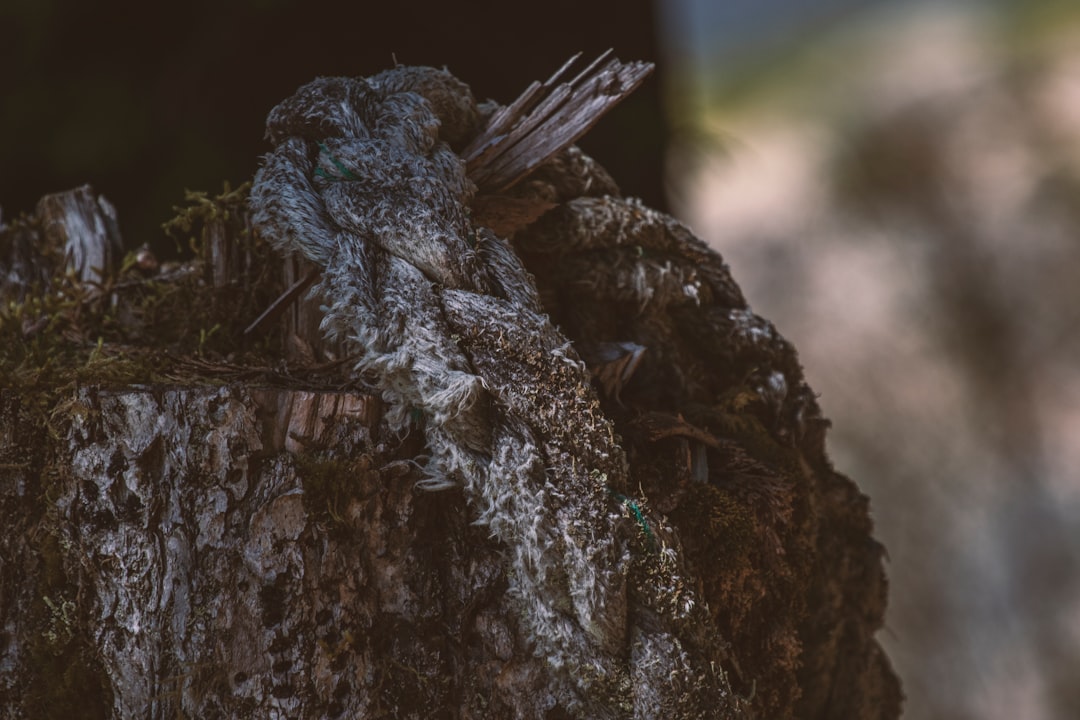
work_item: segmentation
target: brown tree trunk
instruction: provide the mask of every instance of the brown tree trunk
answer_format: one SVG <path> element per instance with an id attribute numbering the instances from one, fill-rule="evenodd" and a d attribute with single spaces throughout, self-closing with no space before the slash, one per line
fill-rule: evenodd
<path id="1" fill-rule="evenodd" d="M 560 674 L 541 657 L 513 585 L 506 541 L 493 537 L 460 487 L 430 493 L 417 489 L 426 450 L 424 419 L 396 433 L 386 424 L 383 402 L 350 373 L 345 348 L 321 341 L 317 296 L 292 304 L 278 330 L 243 333 L 262 308 L 305 270 L 277 257 L 250 231 L 243 189 L 212 199 L 197 195 L 172 230 L 200 237 L 201 260 L 178 267 L 131 262 L 91 283 L 68 274 L 36 216 L 0 229 L 6 258 L 16 257 L 15 247 L 45 247 L 32 271 L 9 272 L 4 298 L 0 454 L 0 712 L 4 717 L 521 718 L 590 717 L 597 706 L 567 704 Z M 631 658 L 652 652 L 667 619 L 664 599 L 695 598 L 675 636 L 689 655 L 712 658 L 713 705 L 701 710 L 673 674 L 655 709 L 698 707 L 693 717 L 896 718 L 901 704 L 898 683 L 875 640 L 886 602 L 881 547 L 872 538 L 866 497 L 832 468 L 823 451 L 825 426 L 790 346 L 747 308 L 723 264 L 673 221 L 617 198 L 601 172 L 573 150 L 536 174 L 531 194 L 494 200 L 501 209 L 543 206 L 507 231 L 535 279 L 544 306 L 587 362 L 628 463 L 630 484 L 610 499 L 625 514 L 632 578 L 626 611 L 633 620 L 621 646 L 634 677 L 603 708 L 604 717 L 641 717 L 652 700 L 634 695 L 682 666 L 658 664 L 644 676 Z M 648 308 L 622 285 L 604 285 L 608 267 L 645 277 Z M 602 185 L 591 197 L 568 181 L 584 172 Z M 583 237 L 599 238 L 585 254 L 569 251 Z M 657 573 L 667 557 L 679 559 L 677 574 Z M 678 577 L 686 588 L 648 587 Z M 614 225 L 630 240 L 610 242 Z M 678 277 L 678 298 L 663 296 Z M 636 269 L 625 258 L 650 258 Z"/>

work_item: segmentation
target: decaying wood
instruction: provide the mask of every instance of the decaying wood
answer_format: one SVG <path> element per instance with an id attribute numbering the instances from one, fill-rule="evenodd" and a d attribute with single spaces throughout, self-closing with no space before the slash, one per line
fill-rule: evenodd
<path id="1" fill-rule="evenodd" d="M 6 577 L 1 615 L 7 629 L 0 700 L 3 717 L 342 717 L 431 716 L 447 701 L 457 653 L 443 625 L 469 623 L 459 608 L 430 605 L 447 584 L 474 582 L 475 576 L 453 575 L 444 554 L 459 549 L 494 572 L 498 553 L 480 537 L 480 555 L 459 543 L 467 531 L 464 512 L 456 519 L 447 511 L 462 501 L 415 494 L 415 467 L 394 455 L 417 453 L 416 445 L 381 436 L 370 411 L 379 401 L 361 395 L 222 387 L 78 392 L 66 400 L 79 408 L 58 439 L 52 477 L 40 478 L 37 466 L 8 472 L 0 496 L 6 522 L 23 532 L 3 534 Z M 5 458 L 25 458 L 25 438 L 13 437 L 21 404 L 8 394 L 1 409 L 8 431 L 0 451 Z M 477 682 L 493 682 L 491 668 L 473 666 Z M 465 598 L 477 590 L 470 585 L 454 591 Z M 82 665 L 85 678 L 70 669 Z"/>
<path id="2" fill-rule="evenodd" d="M 4 387 L 0 400 L 0 712 L 5 717 L 441 717 L 486 718 L 631 717 L 896 718 L 900 688 L 875 639 L 886 603 L 881 547 L 872 538 L 866 497 L 827 460 L 824 419 L 789 343 L 749 309 L 724 263 L 674 220 L 622 198 L 604 170 L 571 146 L 552 156 L 505 194 L 525 208 L 502 226 L 509 244 L 477 223 L 481 193 L 462 227 L 476 266 L 432 252 L 420 255 L 421 273 L 396 265 L 411 249 L 393 244 L 360 247 L 366 265 L 333 266 L 342 256 L 306 234 L 316 265 L 276 255 L 250 229 L 245 188 L 211 199 L 199 195 L 178 226 L 200 238 L 201 260 L 144 278 L 133 267 L 100 283 L 108 297 L 10 306 L 0 318 Z M 340 328 L 407 315 L 438 300 L 449 353 L 467 351 L 458 371 L 485 378 L 475 411 L 487 422 L 476 435 L 455 434 L 456 415 L 440 419 L 428 406 L 398 407 L 371 355 L 387 351 L 385 335 L 358 347 L 355 333 L 322 338 L 323 306 Z M 465 87 L 451 77 L 408 69 L 371 85 L 380 101 L 415 82 L 432 99 L 408 106 L 422 117 L 431 101 L 458 147 L 488 148 Z M 554 612 L 564 626 L 590 616 L 558 598 L 599 570 L 627 580 L 623 604 L 602 609 L 625 634 L 594 628 L 555 641 L 536 637 L 536 612 Z M 589 547 L 599 529 L 609 532 L 616 563 L 601 553 L 524 584 L 513 554 L 531 545 L 524 534 L 567 528 L 561 548 Z M 512 443 L 498 439 L 506 417 L 518 417 L 517 434 L 533 427 L 545 466 L 501 498 L 525 510 L 495 525 L 480 482 L 509 482 Z M 476 476 L 456 468 L 457 485 L 435 493 L 418 489 L 430 472 L 439 434 L 470 449 L 491 441 L 502 454 L 475 451 Z M 320 158 L 325 191 L 349 198 L 349 184 L 370 177 L 357 147 L 339 142 Z M 258 313 L 320 263 L 328 265 L 319 289 L 244 335 Z M 349 289 L 418 293 L 397 311 L 371 295 L 335 296 Z M 486 127 L 513 134 L 530 110 L 524 102 Z M 42 240 L 34 218 L 0 231 L 0 248 L 15 233 Z M 28 317 L 54 330 L 27 338 L 21 327 Z M 285 112 L 281 143 L 303 125 Z M 580 444 L 602 433 L 607 458 Z M 384 287 L 392 278 L 420 279 L 408 287 Z M 402 213 L 416 211 L 402 189 Z M 482 461 L 499 470 L 481 476 Z"/>
<path id="3" fill-rule="evenodd" d="M 115 209 L 103 196 L 95 196 L 90 187 L 85 185 L 72 192 L 47 195 L 39 201 L 36 213 L 45 241 L 51 245 L 64 248 L 65 258 L 70 268 L 75 271 L 84 282 L 100 281 L 108 269 L 118 264 L 122 251 L 122 244 Z"/>
<path id="4" fill-rule="evenodd" d="M 21 301 L 32 287 L 46 285 L 53 276 L 63 271 L 71 271 L 84 283 L 100 282 L 119 262 L 122 254 L 122 243 L 114 207 L 107 199 L 94 193 L 90 186 L 85 185 L 71 191 L 47 195 L 41 198 L 30 221 L 15 221 L 9 228 L 0 223 L 0 270 L 3 276 L 0 298 Z M 46 247 L 50 253 L 42 253 Z"/>

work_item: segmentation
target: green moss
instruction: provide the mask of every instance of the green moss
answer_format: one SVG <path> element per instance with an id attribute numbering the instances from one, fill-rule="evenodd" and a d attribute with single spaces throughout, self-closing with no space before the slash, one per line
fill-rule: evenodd
<path id="1" fill-rule="evenodd" d="M 83 614 L 77 603 L 74 585 L 69 582 L 64 566 L 64 556 L 71 548 L 65 548 L 65 540 L 54 534 L 44 534 L 37 546 L 41 567 L 40 582 L 25 625 L 30 629 L 27 647 L 26 675 L 31 680 L 26 691 L 25 707 L 29 717 L 47 719 L 76 719 L 105 718 L 111 716 L 112 696 L 111 687 L 104 669 L 85 641 L 82 626 Z"/>
<path id="2" fill-rule="evenodd" d="M 72 273 L 59 271 L 38 286 L 23 289 L 20 297 L 8 297 L 0 306 L 0 386 L 14 388 L 37 397 L 62 395 L 79 385 L 124 385 L 182 380 L 196 382 L 208 375 L 206 365 L 191 369 L 191 362 L 267 364 L 267 359 L 279 355 L 280 338 L 266 332 L 255 338 L 246 338 L 243 329 L 273 301 L 280 289 L 280 260 L 248 230 L 245 212 L 248 183 L 232 191 L 226 183 L 223 194 L 187 193 L 188 205 L 177 209 L 177 216 L 164 225 L 169 233 L 190 235 L 189 243 L 197 259 L 161 268 L 159 274 L 147 276 L 131 254 L 99 283 L 83 282 Z M 217 288 L 207 280 L 209 251 L 205 238 L 211 223 L 216 223 L 213 232 L 226 239 L 241 260 L 232 264 L 228 282 Z M 42 267 L 62 267 L 57 248 L 41 247 Z"/>
<path id="3" fill-rule="evenodd" d="M 186 238 L 188 247 L 196 256 L 203 257 L 206 250 L 202 229 L 209 223 L 219 221 L 225 223 L 231 231 L 231 235 L 242 242 L 250 242 L 251 238 L 246 224 L 245 213 L 251 182 L 245 182 L 234 190 L 230 188 L 230 184 L 226 180 L 222 194 L 212 197 L 203 191 L 185 190 L 185 205 L 175 206 L 176 216 L 162 224 L 162 230 L 179 243 Z"/>
<path id="4" fill-rule="evenodd" d="M 20 646 L 18 686 L 14 688 L 26 718 L 103 718 L 111 716 L 111 692 L 106 675 L 84 639 L 87 609 L 71 568 L 77 568 L 78 549 L 69 537 L 56 530 L 61 520 L 54 502 L 64 478 L 49 455 L 50 436 L 45 415 L 30 405 L 31 398 L 7 388 L 0 395 L 0 423 L 8 434 L 0 458 L 0 482 L 10 484 L 0 498 L 0 521 L 6 524 L 9 536 L 7 546 L 17 553 L 6 574 L 23 577 L 6 593 L 19 610 L 12 640 Z"/>
<path id="5" fill-rule="evenodd" d="M 247 186 L 210 198 L 203 194 L 189 195 L 191 207 L 181 209 L 172 227 L 201 236 L 208 222 L 223 222 L 227 240 L 245 260 L 225 287 L 214 287 L 205 279 L 206 264 L 198 257 L 185 263 L 166 266 L 150 277 L 131 255 L 99 282 L 83 282 L 73 273 L 47 269 L 64 267 L 61 249 L 48 246 L 37 234 L 42 277 L 33 287 L 7 286 L 0 297 L 0 386 L 4 391 L 5 423 L 18 434 L 3 462 L 27 474 L 28 491 L 19 522 L 25 522 L 29 556 L 23 559 L 36 581 L 31 602 L 19 623 L 25 649 L 23 705 L 29 718 L 103 718 L 112 716 L 112 692 L 108 677 L 86 634 L 87 607 L 72 573 L 76 551 L 54 528 L 58 525 L 54 503 L 66 480 L 47 455 L 47 443 L 75 418 L 95 412 L 77 399 L 79 386 L 129 386 L 133 384 L 177 382 L 199 384 L 214 382 L 215 370 L 257 365 L 265 368 L 279 339 L 265 334 L 256 342 L 244 338 L 243 329 L 279 292 L 280 260 L 248 233 L 244 216 Z M 30 219 L 12 224 L 17 232 L 38 232 Z M 207 253 L 205 245 L 192 241 L 193 249 Z M 323 494 L 336 498 L 329 488 Z"/>
<path id="6" fill-rule="evenodd" d="M 706 547 L 717 565 L 726 566 L 745 561 L 748 556 L 755 538 L 755 522 L 752 509 L 739 500 L 726 490 L 707 483 L 695 483 L 687 489 L 687 496 L 672 513 L 671 519 L 680 529 L 680 536 L 693 539 L 693 545 Z"/>

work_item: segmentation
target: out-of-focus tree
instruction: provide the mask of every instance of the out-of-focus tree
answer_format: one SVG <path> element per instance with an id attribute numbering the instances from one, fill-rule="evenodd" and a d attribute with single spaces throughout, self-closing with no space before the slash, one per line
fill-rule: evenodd
<path id="1" fill-rule="evenodd" d="M 699 165 L 683 187 L 679 210 L 731 261 L 753 304 L 794 338 L 823 406 L 837 422 L 831 441 L 839 466 L 864 481 L 891 559 L 891 608 L 885 642 L 905 683 L 910 718 L 1077 717 L 1080 699 L 1073 680 L 1080 671 L 1078 556 L 1080 489 L 1080 340 L 1077 333 L 1080 295 L 1080 13 L 1065 3 L 1034 3 L 991 12 L 923 5 L 918 13 L 896 13 L 812 41 L 745 76 L 736 93 L 720 93 L 705 122 L 724 133 L 724 152 Z"/>

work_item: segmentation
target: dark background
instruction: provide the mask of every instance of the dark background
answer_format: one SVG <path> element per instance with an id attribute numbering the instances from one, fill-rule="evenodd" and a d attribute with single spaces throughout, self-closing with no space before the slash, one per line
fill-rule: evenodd
<path id="1" fill-rule="evenodd" d="M 219 193 L 225 180 L 235 186 L 250 178 L 267 146 L 262 136 L 265 114 L 300 85 L 320 75 L 370 75 L 398 63 L 443 66 L 472 86 L 477 98 L 509 102 L 532 81 L 546 78 L 577 50 L 590 59 L 610 47 L 622 60 L 659 60 L 654 9 L 648 0 L 589 2 L 558 0 L 535 5 L 492 1 L 343 3 L 326 0 L 202 0 L 156 6 L 130 0 L 78 1 L 3 0 L 0 9 L 0 203 L 5 219 L 31 210 L 40 196 L 89 182 L 116 205 L 127 247 L 148 242 L 159 251 L 176 252 L 159 227 L 182 201 L 185 188 Z M 663 207 L 662 170 L 668 132 L 657 73 L 592 131 L 581 144 L 613 174 L 625 193 L 638 196 L 654 207 Z"/>

